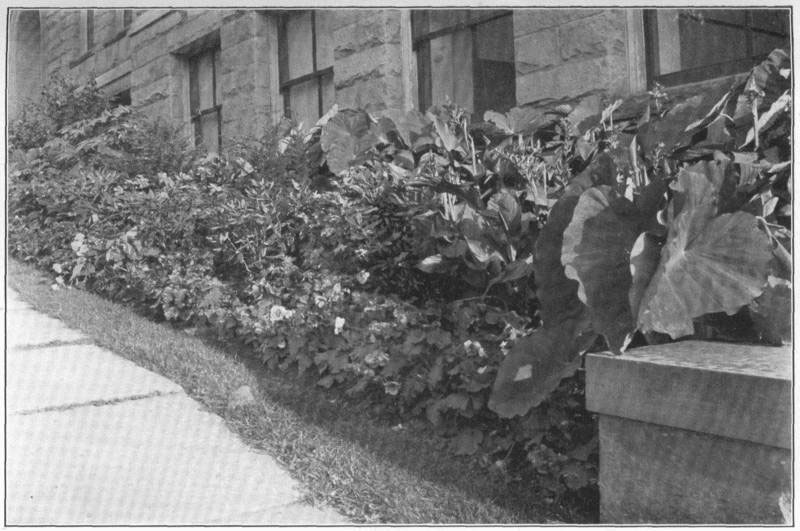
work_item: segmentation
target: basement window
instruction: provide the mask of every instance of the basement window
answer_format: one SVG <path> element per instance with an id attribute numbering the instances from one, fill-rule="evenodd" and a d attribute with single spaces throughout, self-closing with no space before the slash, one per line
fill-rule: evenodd
<path id="1" fill-rule="evenodd" d="M 280 92 L 283 98 L 284 114 L 307 128 L 311 127 L 333 104 L 335 95 L 333 80 L 333 50 L 332 33 L 330 23 L 333 12 L 329 11 L 308 10 L 287 12 L 281 15 L 278 22 Z"/>
<path id="2" fill-rule="evenodd" d="M 432 105 L 450 101 L 474 113 L 481 120 L 485 110 L 507 111 L 516 104 L 516 73 L 514 61 L 513 15 L 510 10 L 447 10 L 419 10 L 412 12 L 413 48 L 417 55 L 419 96 L 420 107 L 423 111 Z"/>
<path id="3" fill-rule="evenodd" d="M 790 11 L 786 9 L 727 9 L 668 9 L 646 10 L 644 16 L 647 62 L 648 86 L 657 81 L 665 86 L 684 84 L 745 72 L 764 59 L 775 48 L 789 49 L 789 21 Z"/>
<path id="4" fill-rule="evenodd" d="M 219 153 L 221 145 L 221 93 L 218 78 L 220 55 L 220 49 L 218 47 L 205 50 L 189 58 L 190 112 L 196 146 L 203 147 L 210 153 Z"/>

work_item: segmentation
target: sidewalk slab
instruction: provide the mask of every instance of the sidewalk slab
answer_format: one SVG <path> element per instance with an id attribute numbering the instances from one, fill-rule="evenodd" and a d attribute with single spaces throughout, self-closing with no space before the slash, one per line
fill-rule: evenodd
<path id="1" fill-rule="evenodd" d="M 41 345 L 56 342 L 71 342 L 83 340 L 89 341 L 87 337 L 79 332 L 66 326 L 60 321 L 32 310 L 24 309 L 11 309 L 6 313 L 7 323 L 7 345 L 9 349 L 20 346 Z"/>
<path id="2" fill-rule="evenodd" d="M 92 345 L 66 345 L 62 346 L 27 349 L 11 348 L 6 352 L 7 396 L 6 408 L 9 414 L 46 408 L 53 408 L 98 401 L 108 401 L 136 396 L 181 392 L 182 388 L 173 382 L 99 347 Z"/>
<path id="3" fill-rule="evenodd" d="M 81 407 L 64 411 L 9 416 L 7 430 L 7 525 L 197 525 L 219 523 L 229 525 L 290 523 L 323 524 L 346 523 L 345 519 L 332 511 L 300 505 L 296 482 L 269 456 L 250 449 L 229 431 L 220 417 L 202 410 L 200 404 L 183 395 L 171 395 L 100 406 Z"/>
<path id="4" fill-rule="evenodd" d="M 31 306 L 24 302 L 14 290 L 7 288 L 6 291 L 6 298 L 5 305 L 2 309 L 13 310 L 20 310 L 31 309 Z"/>

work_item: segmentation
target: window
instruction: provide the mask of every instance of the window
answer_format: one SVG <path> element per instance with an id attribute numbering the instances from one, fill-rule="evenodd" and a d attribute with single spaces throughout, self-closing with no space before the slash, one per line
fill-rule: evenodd
<path id="1" fill-rule="evenodd" d="M 283 14 L 279 20 L 279 68 L 280 90 L 282 96 L 285 115 L 308 127 L 312 126 L 333 104 L 335 95 L 333 81 L 333 45 L 330 26 L 331 11 L 312 11 L 296 11 Z"/>
<path id="2" fill-rule="evenodd" d="M 221 145 L 221 93 L 217 75 L 219 70 L 220 48 L 216 47 L 204 51 L 189 58 L 190 112 L 196 146 L 202 146 L 210 153 L 218 153 Z"/>
<path id="3" fill-rule="evenodd" d="M 513 20 L 512 12 L 508 10 L 422 10 L 412 12 L 413 48 L 417 54 L 420 109 L 427 109 L 430 105 L 443 103 L 449 100 L 473 112 L 480 118 L 486 110 L 505 111 L 514 106 L 516 101 L 516 73 L 514 61 Z"/>
<path id="4" fill-rule="evenodd" d="M 645 35 L 647 46 L 647 61 L 648 85 L 655 81 L 667 86 L 688 83 L 744 72 L 763 59 L 776 47 L 789 47 L 789 9 L 743 10 L 745 9 L 662 9 L 645 11 Z"/>

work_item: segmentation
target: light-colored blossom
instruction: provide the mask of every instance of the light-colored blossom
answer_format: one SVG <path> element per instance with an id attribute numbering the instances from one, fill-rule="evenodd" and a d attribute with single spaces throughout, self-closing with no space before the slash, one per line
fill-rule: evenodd
<path id="1" fill-rule="evenodd" d="M 337 335 L 341 334 L 342 331 L 346 321 L 345 318 L 340 317 L 336 317 L 334 321 L 334 334 Z"/>

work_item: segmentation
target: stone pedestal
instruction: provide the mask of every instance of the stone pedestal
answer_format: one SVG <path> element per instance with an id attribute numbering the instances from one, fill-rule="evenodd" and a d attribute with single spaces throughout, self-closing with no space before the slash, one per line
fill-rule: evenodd
<path id="1" fill-rule="evenodd" d="M 773 347 L 693 341 L 634 349 L 621 356 L 590 354 L 586 362 L 586 386 L 587 408 L 600 416 L 600 468 L 601 522 L 620 524 L 779 524 L 784 522 L 791 504 L 792 428 L 792 347 Z"/>

